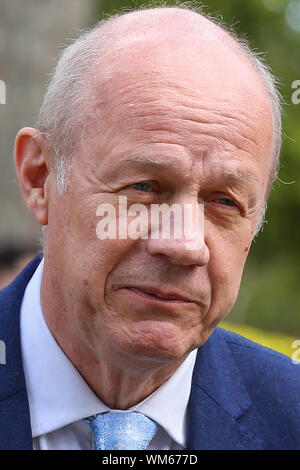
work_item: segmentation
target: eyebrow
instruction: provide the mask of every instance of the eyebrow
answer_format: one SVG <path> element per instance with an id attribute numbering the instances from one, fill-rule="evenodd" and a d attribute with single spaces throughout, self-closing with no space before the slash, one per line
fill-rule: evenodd
<path id="1" fill-rule="evenodd" d="M 123 165 L 127 163 L 129 164 L 138 165 L 145 168 L 149 168 L 153 167 L 160 170 L 170 170 L 171 165 L 178 161 L 174 160 L 171 161 L 167 160 L 160 160 L 152 158 L 149 156 L 145 156 L 137 154 L 133 154 L 122 158 L 122 161 L 118 163 Z M 237 171 L 229 170 L 222 168 L 220 174 L 215 178 L 225 177 L 228 182 L 241 183 L 254 183 L 258 184 L 257 178 L 252 174 L 246 171 Z M 188 171 L 185 175 L 188 176 Z"/>
<path id="2" fill-rule="evenodd" d="M 226 176 L 229 180 L 232 180 L 237 182 L 242 181 L 258 183 L 258 181 L 256 177 L 250 173 L 249 172 L 237 171 L 236 172 L 223 169 L 222 171 L 222 175 Z"/>
<path id="3" fill-rule="evenodd" d="M 149 167 L 153 167 L 161 169 L 166 169 L 170 168 L 171 161 L 160 160 L 154 159 L 148 156 L 137 155 L 133 154 L 128 156 L 124 158 L 122 158 L 122 162 L 126 163 L 135 164 L 139 164 L 140 166 Z"/>

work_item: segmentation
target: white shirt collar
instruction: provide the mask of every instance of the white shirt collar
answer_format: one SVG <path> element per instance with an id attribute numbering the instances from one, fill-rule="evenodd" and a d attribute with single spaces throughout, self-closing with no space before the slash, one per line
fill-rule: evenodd
<path id="1" fill-rule="evenodd" d="M 44 260 L 42 260 L 26 288 L 21 308 L 21 341 L 24 369 L 28 395 L 33 437 L 40 436 L 61 428 L 89 416 L 110 410 L 92 391 L 59 346 L 50 331 L 43 316 L 40 298 L 40 291 Z M 163 427 L 173 440 L 184 447 L 186 439 L 186 412 L 190 393 L 192 376 L 196 355 L 196 349 L 185 360 L 168 381 L 143 401 L 131 408 L 147 415 Z"/>

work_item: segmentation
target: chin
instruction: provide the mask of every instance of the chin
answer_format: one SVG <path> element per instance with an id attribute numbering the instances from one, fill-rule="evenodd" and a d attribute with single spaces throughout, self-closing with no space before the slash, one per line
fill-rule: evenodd
<path id="1" fill-rule="evenodd" d="M 140 323 L 130 330 L 130 334 L 126 336 L 126 340 L 123 342 L 121 337 L 118 338 L 118 349 L 122 349 L 123 352 L 142 360 L 165 362 L 179 361 L 185 357 L 190 351 L 197 347 L 188 335 L 187 331 L 182 331 L 172 323 L 159 321 L 149 321 Z"/>

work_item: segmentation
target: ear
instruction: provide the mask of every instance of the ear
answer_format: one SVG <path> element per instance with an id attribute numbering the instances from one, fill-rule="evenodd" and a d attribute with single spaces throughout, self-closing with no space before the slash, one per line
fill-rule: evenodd
<path id="1" fill-rule="evenodd" d="M 38 222 L 42 225 L 48 225 L 48 194 L 46 182 L 50 173 L 43 150 L 43 144 L 45 137 L 36 129 L 28 127 L 20 130 L 17 135 L 15 142 L 15 162 L 17 175 L 21 191 L 25 202 L 30 211 Z"/>

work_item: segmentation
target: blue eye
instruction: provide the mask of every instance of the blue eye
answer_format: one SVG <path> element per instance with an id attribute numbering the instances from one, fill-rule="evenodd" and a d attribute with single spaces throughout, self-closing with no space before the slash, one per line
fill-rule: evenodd
<path id="1" fill-rule="evenodd" d="M 141 183 L 136 183 L 131 185 L 132 188 L 136 190 L 141 191 L 148 192 L 152 190 L 152 186 L 151 183 L 145 182 L 139 182 Z"/>

